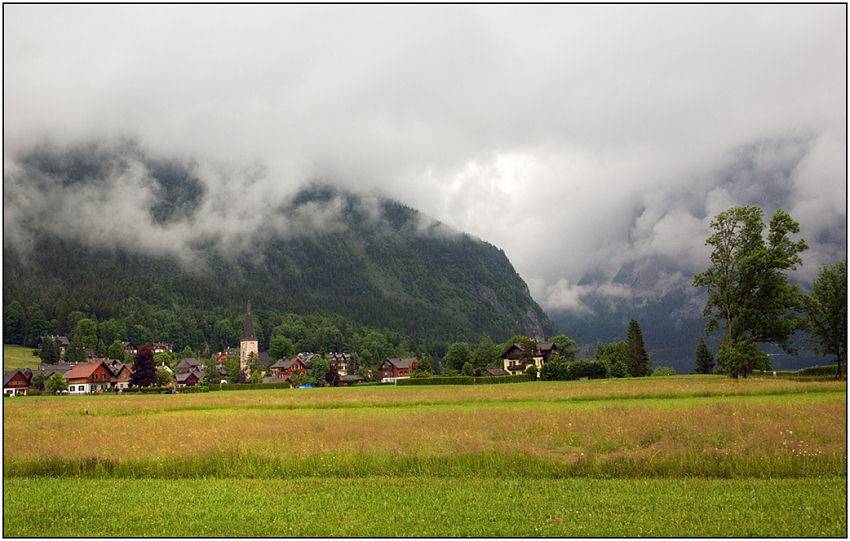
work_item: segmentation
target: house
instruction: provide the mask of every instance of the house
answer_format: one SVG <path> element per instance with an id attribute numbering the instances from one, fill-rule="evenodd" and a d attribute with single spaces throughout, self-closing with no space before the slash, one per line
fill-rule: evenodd
<path id="1" fill-rule="evenodd" d="M 30 388 L 31 375 L 33 373 L 29 371 L 29 377 L 27 377 L 27 373 L 21 370 L 13 370 L 9 371 L 4 371 L 4 396 L 25 396 Z"/>
<path id="2" fill-rule="evenodd" d="M 306 374 L 306 361 L 303 360 L 302 353 L 294 357 L 280 359 L 270 367 L 273 376 L 279 378 L 284 378 L 296 373 L 302 374 Z"/>
<path id="3" fill-rule="evenodd" d="M 124 342 L 124 346 L 125 354 L 128 352 L 134 355 L 138 353 L 138 348 L 131 342 Z"/>
<path id="4" fill-rule="evenodd" d="M 177 369 L 177 373 L 188 372 L 193 368 L 200 369 L 201 365 L 200 361 L 193 357 L 188 358 L 183 358 L 178 362 Z"/>
<path id="5" fill-rule="evenodd" d="M 132 365 L 126 364 L 128 365 L 122 364 L 118 369 L 112 368 L 113 375 L 110 381 L 112 388 L 121 390 L 129 387 L 133 372 Z"/>
<path id="6" fill-rule="evenodd" d="M 487 371 L 488 375 L 497 377 L 510 375 L 510 372 L 502 368 L 497 368 L 493 369 L 487 369 Z"/>
<path id="7" fill-rule="evenodd" d="M 152 345 L 154 354 L 163 352 L 167 352 L 171 353 L 173 350 L 173 345 L 170 343 L 154 343 Z"/>
<path id="8" fill-rule="evenodd" d="M 56 335 L 51 335 L 50 338 L 54 339 L 59 344 L 60 357 L 65 355 L 66 348 L 70 345 L 70 341 L 66 336 Z M 44 338 L 43 336 L 37 344 L 37 348 L 41 349 Z"/>
<path id="9" fill-rule="evenodd" d="M 71 394 L 82 394 L 107 391 L 111 386 L 113 374 L 104 361 L 93 361 L 86 363 L 78 364 L 63 376 L 68 381 L 68 392 Z"/>
<path id="10" fill-rule="evenodd" d="M 553 342 L 540 342 L 536 344 L 534 353 L 531 362 L 522 359 L 523 353 L 521 344 L 517 343 L 512 344 L 501 356 L 504 370 L 513 375 L 524 373 L 527 368 L 533 364 L 537 368 L 538 379 L 540 376 L 540 370 L 552 354 L 557 352 L 557 348 Z"/>
<path id="11" fill-rule="evenodd" d="M 353 374 L 351 375 L 344 375 L 340 376 L 340 380 L 339 385 L 342 386 L 348 386 L 353 385 L 357 383 L 361 383 L 366 380 L 361 375 L 357 374 Z"/>
<path id="12" fill-rule="evenodd" d="M 327 356 L 330 366 L 335 368 L 338 373 L 342 376 L 348 374 L 348 366 L 350 362 L 350 354 L 342 353 L 329 353 Z"/>
<path id="13" fill-rule="evenodd" d="M 182 387 L 196 385 L 206 377 L 204 371 L 198 367 L 193 367 L 189 372 L 178 372 L 175 378 L 178 385 Z"/>
<path id="14" fill-rule="evenodd" d="M 409 378 L 412 373 L 415 369 L 418 359 L 414 357 L 398 358 L 387 359 L 379 368 L 381 375 L 381 382 L 394 382 L 399 379 Z"/>

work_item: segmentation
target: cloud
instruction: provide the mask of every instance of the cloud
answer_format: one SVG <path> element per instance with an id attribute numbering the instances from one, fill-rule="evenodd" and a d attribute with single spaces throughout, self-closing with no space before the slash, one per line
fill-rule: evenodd
<path id="1" fill-rule="evenodd" d="M 832 262 L 846 251 L 846 31 L 842 5 L 570 6 L 341 6 L 9 5 L 4 11 L 4 240 L 17 239 L 16 217 L 38 208 L 54 212 L 44 226 L 75 217 L 49 195 L 30 189 L 15 158 L 45 141 L 61 148 L 77 142 L 134 138 L 149 156 L 188 164 L 205 191 L 201 208 L 189 219 L 147 224 L 140 235 L 120 221 L 140 218 L 128 202 L 80 218 L 67 234 L 97 231 L 108 239 L 133 238 L 149 247 L 213 237 L 236 246 L 258 232 L 273 234 L 333 223 L 334 206 L 310 214 L 311 220 L 287 220 L 278 212 L 301 186 L 316 179 L 362 193 L 391 197 L 421 211 L 450 228 L 465 231 L 503 248 L 537 299 L 548 309 L 578 309 L 587 295 L 624 295 L 614 280 L 623 268 L 663 268 L 656 293 L 677 270 L 687 276 L 708 264 L 704 242 L 711 216 L 737 203 L 789 209 L 811 245 L 801 277 L 808 280 L 819 263 Z M 134 193 L 138 204 L 161 195 L 146 165 L 132 164 L 97 194 L 74 188 L 72 200 L 81 205 Z"/>

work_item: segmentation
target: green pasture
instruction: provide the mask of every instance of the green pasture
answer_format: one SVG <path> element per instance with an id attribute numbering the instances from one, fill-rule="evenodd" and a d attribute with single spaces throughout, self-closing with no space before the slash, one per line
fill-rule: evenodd
<path id="1" fill-rule="evenodd" d="M 554 480 L 484 478 L 476 479 L 416 477 L 304 478 L 288 480 L 240 479 L 147 480 L 18 478 L 4 480 L 4 536 L 161 537 L 252 537 L 421 536 L 528 537 L 545 536 L 568 537 L 716 537 L 735 536 L 776 537 L 846 537 L 846 480 L 842 478 L 731 480 L 719 479 L 635 479 L 601 480 L 581 478 Z M 35 501 L 39 512 L 31 512 Z"/>
<path id="2" fill-rule="evenodd" d="M 32 354 L 35 349 L 17 345 L 3 344 L 3 367 L 4 371 L 10 370 L 14 370 L 22 368 L 29 368 L 36 369 L 41 362 L 40 358 Z"/>
<path id="3" fill-rule="evenodd" d="M 180 395 L 45 396 L 4 399 L 4 536 L 152 536 L 175 537 L 255 536 L 603 537 L 636 536 L 681 537 L 846 537 L 846 383 L 831 381 L 795 381 L 765 378 L 737 381 L 715 376 L 680 376 L 663 378 L 466 386 L 251 390 Z"/>

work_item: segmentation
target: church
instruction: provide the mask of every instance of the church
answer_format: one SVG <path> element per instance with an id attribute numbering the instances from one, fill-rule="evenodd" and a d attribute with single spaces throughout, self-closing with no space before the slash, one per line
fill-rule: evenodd
<path id="1" fill-rule="evenodd" d="M 258 341 L 255 334 L 251 310 L 250 300 L 247 305 L 247 313 L 244 326 L 243 333 L 240 343 L 240 370 L 245 376 L 246 381 L 251 381 L 250 367 L 249 365 L 252 353 L 255 357 L 259 355 L 258 346 Z"/>

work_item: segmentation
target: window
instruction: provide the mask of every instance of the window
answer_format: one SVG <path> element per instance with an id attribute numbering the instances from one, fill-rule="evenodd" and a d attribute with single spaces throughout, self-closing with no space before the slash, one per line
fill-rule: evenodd
<path id="1" fill-rule="evenodd" d="M 74 387 L 73 385 L 69 387 L 69 391 L 74 392 L 75 390 L 75 385 Z"/>

